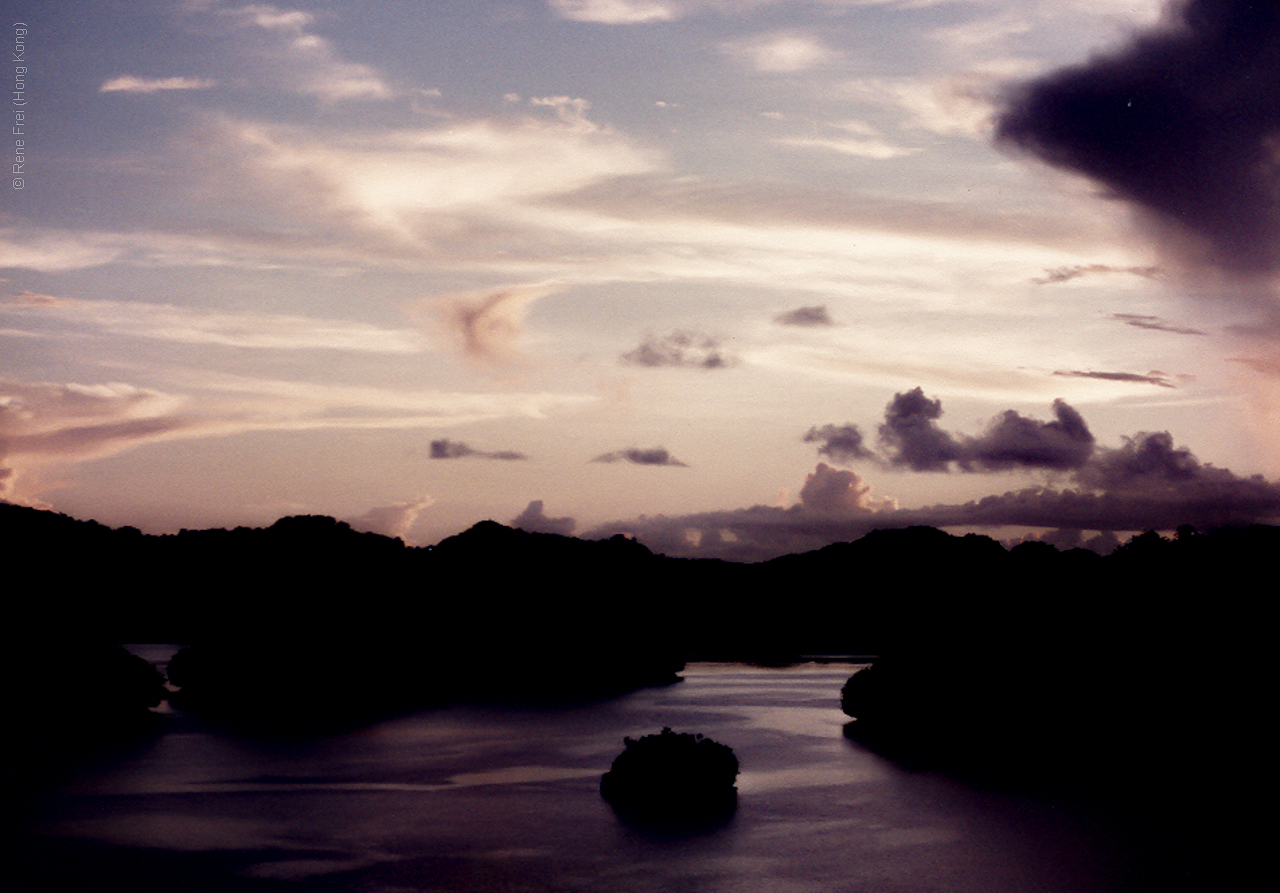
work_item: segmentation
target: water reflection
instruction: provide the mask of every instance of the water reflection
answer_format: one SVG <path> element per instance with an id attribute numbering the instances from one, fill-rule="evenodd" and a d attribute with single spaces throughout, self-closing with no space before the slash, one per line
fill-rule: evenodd
<path id="1" fill-rule="evenodd" d="M 43 803 L 23 844 L 4 854 L 26 881 L 24 893 L 72 889 L 168 890 L 181 881 L 198 890 L 276 891 L 281 881 L 300 891 L 518 890 L 911 891 L 1091 891 L 1124 889 L 1109 881 L 1093 838 L 1053 805 L 975 792 L 940 778 L 903 772 L 843 738 L 838 690 L 852 668 L 838 665 L 780 669 L 695 664 L 679 685 L 641 691 L 615 700 L 558 710 L 454 708 L 402 717 L 353 733 L 293 742 L 239 741 L 181 715 L 150 749 L 87 775 Z M 739 807 L 730 824 L 711 833 L 678 840 L 655 840 L 624 826 L 598 795 L 599 778 L 622 747 L 622 740 L 663 728 L 700 732 L 732 747 L 741 762 Z"/>

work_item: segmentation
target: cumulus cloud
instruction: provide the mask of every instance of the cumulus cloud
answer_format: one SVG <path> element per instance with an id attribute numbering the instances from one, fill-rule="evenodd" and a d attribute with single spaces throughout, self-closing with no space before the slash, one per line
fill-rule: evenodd
<path id="1" fill-rule="evenodd" d="M 940 401 L 928 399 L 919 388 L 896 396 L 886 409 L 899 440 L 891 444 L 907 466 L 923 471 L 957 470 L 991 472 L 1014 468 L 1054 471 L 1059 486 L 1034 485 L 964 503 L 901 508 L 892 499 L 872 499 L 870 483 L 862 476 L 821 463 L 806 479 L 797 506 L 763 506 L 671 516 L 651 516 L 603 525 L 588 536 L 633 535 L 657 552 L 755 561 L 857 538 L 874 529 L 924 525 L 942 528 L 1033 528 L 1058 543 L 1110 550 L 1121 533 L 1174 529 L 1187 524 L 1197 528 L 1280 522 L 1280 484 L 1257 476 L 1243 477 L 1201 462 L 1190 449 L 1177 445 L 1169 432 L 1144 432 L 1123 438 L 1119 446 L 1097 446 L 1082 416 L 1062 400 L 1055 401 L 1052 421 L 1031 420 L 1012 410 L 999 414 L 979 437 L 965 437 L 942 431 L 936 422 L 942 415 Z"/>
<path id="2" fill-rule="evenodd" d="M 799 495 L 801 505 L 808 509 L 825 512 L 868 512 L 877 510 L 882 504 L 870 500 L 871 486 L 861 476 L 851 471 L 835 469 L 824 463 L 819 463 L 812 474 L 807 475 Z"/>
<path id="3" fill-rule="evenodd" d="M 624 461 L 639 465 L 688 467 L 685 463 L 675 458 L 664 447 L 653 448 L 628 448 L 599 455 L 590 461 L 594 462 L 611 463 Z"/>
<path id="4" fill-rule="evenodd" d="M 545 514 L 543 500 L 532 500 L 521 513 L 509 522 L 509 526 L 530 532 L 541 533 L 549 533 L 567 536 L 572 535 L 578 523 L 571 517 L 549 517 Z"/>
<path id="5" fill-rule="evenodd" d="M 928 398 L 918 386 L 910 392 L 896 394 L 886 408 L 885 419 L 879 430 L 883 458 L 889 465 L 906 467 L 914 471 L 949 471 L 954 467 L 967 471 L 999 471 L 1017 468 L 1059 470 L 1078 468 L 1089 460 L 1095 440 L 1082 416 L 1062 399 L 1053 402 L 1054 420 L 1046 422 L 1026 417 L 1014 410 L 1007 410 L 992 420 L 985 432 L 976 438 L 959 435 L 944 430 L 938 422 L 942 414 L 941 400 Z"/>
<path id="6" fill-rule="evenodd" d="M 814 306 L 803 306 L 777 315 L 773 320 L 780 325 L 806 327 L 822 327 L 835 325 L 825 304 Z"/>
<path id="7" fill-rule="evenodd" d="M 1080 413 L 1060 399 L 1053 402 L 1054 421 L 1045 422 L 1025 417 L 1013 410 L 1006 410 L 994 420 L 980 437 L 964 442 L 963 465 L 988 470 L 1002 470 L 1014 468 L 1034 468 L 1062 470 L 1082 467 L 1089 459 L 1094 449 L 1094 438 Z"/>
<path id="8" fill-rule="evenodd" d="M 1090 466 L 1078 474 L 1082 481 L 1104 490 L 1126 490 L 1136 487 L 1148 489 L 1154 486 L 1177 485 L 1203 478 L 1208 472 L 1188 448 L 1176 448 L 1169 432 L 1144 433 L 1125 438 L 1122 447 L 1104 450 Z"/>
<path id="9" fill-rule="evenodd" d="M 738 360 L 723 348 L 719 340 L 711 336 L 683 330 L 678 330 L 661 336 L 650 333 L 646 334 L 638 347 L 622 355 L 621 360 L 626 364 L 650 367 L 662 367 L 666 366 L 716 369 L 734 365 Z"/>
<path id="10" fill-rule="evenodd" d="M 963 454 L 960 444 L 937 424 L 942 414 L 941 400 L 926 398 L 921 387 L 897 395 L 886 407 L 885 420 L 879 427 L 880 440 L 886 451 L 887 461 L 893 465 L 904 466 L 914 471 L 947 471 L 952 463 L 961 459 Z"/>
<path id="11" fill-rule="evenodd" d="M 1273 88 L 1280 78 L 1280 5 L 1244 0 L 1180 0 L 1169 7 L 1160 25 L 1136 36 L 1124 47 L 1022 85 L 1009 96 L 997 122 L 996 139 L 1001 145 L 1027 152 L 1054 166 L 1086 176 L 1133 207 L 1167 246 L 1186 259 L 1238 274 L 1275 273 L 1280 267 L 1280 167 L 1276 162 L 1276 135 L 1280 130 L 1280 94 Z"/>
<path id="12" fill-rule="evenodd" d="M 411 500 L 372 508 L 361 515 L 346 520 L 354 530 L 376 533 L 405 540 L 410 530 L 420 514 L 424 509 L 434 503 L 434 497 L 423 495 Z"/>
<path id="13" fill-rule="evenodd" d="M 430 459 L 450 459 L 470 457 L 510 461 L 526 460 L 527 456 L 521 453 L 513 451 L 485 451 L 476 449 L 463 442 L 443 438 L 431 440 L 430 445 Z"/>
<path id="14" fill-rule="evenodd" d="M 858 459 L 871 458 L 875 455 L 864 443 L 864 437 L 857 425 L 847 423 L 842 425 L 829 424 L 810 428 L 803 438 L 805 443 L 819 443 L 818 453 L 827 457 L 840 464 L 847 464 Z"/>
<path id="15" fill-rule="evenodd" d="M 149 94 L 161 91 L 210 89 L 216 85 L 216 81 L 209 79 L 177 76 L 162 78 L 149 78 L 125 75 L 109 79 L 100 86 L 99 92 L 121 92 Z"/>
<path id="16" fill-rule="evenodd" d="M 963 503 L 900 509 L 892 500 L 873 501 L 866 497 L 862 478 L 840 478 L 830 469 L 809 475 L 810 499 L 790 508 L 758 505 L 748 508 L 673 516 L 653 516 L 606 524 L 586 536 L 630 535 L 664 554 L 757 561 L 859 538 L 872 530 L 923 525 L 941 528 L 1022 528 L 1082 532 L 1071 540 L 1109 551 L 1121 533 L 1174 529 L 1186 523 L 1200 529 L 1280 521 L 1280 485 L 1257 476 L 1242 478 L 1229 471 L 1201 464 L 1189 451 L 1175 446 L 1164 432 L 1127 438 L 1123 446 L 1098 450 L 1096 460 L 1072 473 L 1076 488 L 1028 487 Z"/>

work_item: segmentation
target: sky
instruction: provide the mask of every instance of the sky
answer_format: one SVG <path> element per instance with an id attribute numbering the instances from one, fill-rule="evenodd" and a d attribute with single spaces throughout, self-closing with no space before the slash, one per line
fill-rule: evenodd
<path id="1" fill-rule="evenodd" d="M 755 560 L 912 523 L 1100 547 L 1135 531 L 1280 519 L 1280 211 L 1280 13 L 1221 0 L 653 0 L 517 0 L 249 3 L 204 0 L 26 3 L 7 4 L 6 168 L 0 212 L 0 498 L 150 532 L 269 523 L 286 514 L 325 514 L 423 546 L 484 520 L 591 537 L 625 533 L 662 552 Z"/>

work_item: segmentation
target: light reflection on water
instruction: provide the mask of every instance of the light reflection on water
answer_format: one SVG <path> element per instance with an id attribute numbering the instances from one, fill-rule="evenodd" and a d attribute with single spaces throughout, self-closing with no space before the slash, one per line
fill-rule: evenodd
<path id="1" fill-rule="evenodd" d="M 774 669 L 695 664 L 682 683 L 585 706 L 560 709 L 449 708 L 390 720 L 359 732 L 293 743 L 238 740 L 206 729 L 184 716 L 146 752 L 76 782 L 36 829 L 41 836 L 189 853 L 239 853 L 225 868 L 224 890 L 257 880 L 294 882 L 297 889 L 373 891 L 429 890 L 828 891 L 837 890 L 1072 891 L 1099 890 L 1072 835 L 1043 825 L 1024 831 L 1021 808 L 940 779 L 903 772 L 843 738 L 838 690 L 853 668 L 837 665 Z M 682 840 L 654 840 L 621 824 L 598 794 L 598 779 L 622 747 L 622 740 L 663 728 L 700 732 L 731 746 L 742 764 L 738 813 L 728 827 Z"/>

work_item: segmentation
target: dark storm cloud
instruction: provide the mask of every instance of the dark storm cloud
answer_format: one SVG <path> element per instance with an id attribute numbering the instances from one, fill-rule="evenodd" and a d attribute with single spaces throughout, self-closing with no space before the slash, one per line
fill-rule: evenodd
<path id="1" fill-rule="evenodd" d="M 941 400 L 926 397 L 918 386 L 910 392 L 896 394 L 886 408 L 885 421 L 879 428 L 880 441 L 886 450 L 886 459 L 891 465 L 904 466 L 915 471 L 948 471 L 951 463 L 962 458 L 962 448 L 951 435 L 940 428 L 936 421 L 942 416 Z"/>
<path id="2" fill-rule="evenodd" d="M 788 507 L 756 505 L 748 508 L 674 516 L 646 517 L 604 525 L 588 535 L 591 539 L 624 533 L 665 554 L 757 561 L 858 538 L 872 530 L 924 525 L 942 528 L 1035 528 L 1062 545 L 1081 544 L 1109 552 L 1122 534 L 1190 525 L 1199 529 L 1280 521 L 1280 484 L 1258 476 L 1244 477 L 1201 462 L 1189 449 L 1177 446 L 1169 432 L 1144 432 L 1123 438 L 1120 447 L 1097 447 L 1084 419 L 1064 401 L 1055 401 L 1053 421 L 1032 420 L 1010 410 L 996 417 L 981 436 L 967 439 L 940 429 L 941 402 L 927 398 L 919 388 L 896 396 L 887 409 L 892 433 L 908 440 L 919 470 L 992 471 L 1015 468 L 1058 471 L 1059 487 L 1036 485 L 964 503 L 902 509 L 892 499 L 870 498 L 871 484 L 861 476 L 820 465 L 805 481 L 799 504 Z"/>
<path id="3" fill-rule="evenodd" d="M 873 457 L 873 452 L 865 446 L 862 432 L 856 425 L 850 424 L 837 425 L 829 424 L 820 427 L 816 426 L 810 428 L 803 438 L 805 443 L 821 443 L 818 453 L 827 457 L 838 463 L 845 464 L 860 459 Z"/>
<path id="4" fill-rule="evenodd" d="M 595 462 L 609 463 L 623 461 L 641 465 L 668 466 L 687 467 L 686 463 L 679 461 L 664 448 L 630 448 L 600 455 L 590 461 Z"/>
<path id="5" fill-rule="evenodd" d="M 985 470 L 1002 470 L 1016 468 L 1068 469 L 1081 467 L 1089 459 L 1094 447 L 1094 438 L 1081 415 L 1064 401 L 1058 398 L 1053 404 L 1055 419 L 1046 423 L 1025 417 L 1013 410 L 1007 410 L 995 419 L 982 436 L 964 444 L 964 465 Z"/>
<path id="6" fill-rule="evenodd" d="M 621 361 L 628 364 L 649 367 L 689 367 L 709 369 L 723 368 L 735 364 L 738 360 L 723 349 L 719 341 L 711 336 L 683 330 L 679 330 L 660 336 L 648 333 L 637 348 L 622 355 Z"/>
<path id="7" fill-rule="evenodd" d="M 1115 313 L 1111 318 L 1134 327 L 1171 333 L 1203 336 L 1209 333 L 1199 329 L 1177 326 L 1167 322 L 1157 316 L 1141 314 Z"/>
<path id="8" fill-rule="evenodd" d="M 775 317 L 774 322 L 780 325 L 807 327 L 818 327 L 835 325 L 825 305 L 800 307 L 783 313 Z"/>
<path id="9" fill-rule="evenodd" d="M 945 431 L 938 422 L 943 412 L 940 399 L 928 398 L 920 387 L 896 395 L 886 407 L 884 423 L 879 426 L 880 454 L 875 454 L 863 446 L 861 431 L 854 425 L 812 427 L 803 439 L 824 444 L 818 451 L 840 462 L 873 457 L 887 464 L 924 472 L 947 472 L 954 468 L 968 472 L 1002 471 L 1016 468 L 1058 470 L 1079 468 L 1089 460 L 1095 441 L 1083 417 L 1061 398 L 1053 403 L 1054 420 L 1044 421 L 1026 417 L 1014 410 L 1007 410 L 995 417 L 981 436 L 971 437 Z"/>
<path id="10" fill-rule="evenodd" d="M 1069 370 L 1054 371 L 1053 375 L 1063 377 L 1088 378 L 1103 380 L 1151 384 L 1168 388 L 1176 387 L 1165 372 L 1153 371 L 1145 374 L 1120 372 Z"/>
<path id="11" fill-rule="evenodd" d="M 1280 265 L 1280 200 L 1277 150 L 1280 116 L 1280 4 L 1250 0 L 1182 0 L 1170 6 L 1161 26 L 1139 35 L 1124 49 L 1027 83 L 1010 98 L 996 125 L 997 143 L 1031 153 L 1049 164 L 1085 175 L 1143 212 L 1160 234 L 1175 237 L 1173 243 L 1186 249 L 1188 235 L 1199 243 L 1195 258 L 1236 273 L 1274 272 Z"/>
<path id="12" fill-rule="evenodd" d="M 430 459 L 449 459 L 471 457 L 510 461 L 527 459 L 527 455 L 512 451 L 484 451 L 475 449 L 463 442 L 443 438 L 431 440 L 430 445 Z"/>
<path id="13" fill-rule="evenodd" d="M 1144 432 L 1125 439 L 1121 447 L 1101 451 L 1092 464 L 1077 475 L 1083 482 L 1105 490 L 1130 490 L 1136 488 L 1148 489 L 1153 486 L 1176 485 L 1221 476 L 1221 472 L 1204 467 L 1189 449 L 1174 447 L 1172 436 L 1167 432 Z"/>
<path id="14" fill-rule="evenodd" d="M 572 535 L 577 525 L 576 519 L 569 517 L 552 518 L 545 515 L 544 504 L 542 500 L 534 500 L 529 502 L 525 509 L 517 516 L 509 522 L 509 526 L 529 532 L 540 533 L 551 533 L 566 536 Z"/>

